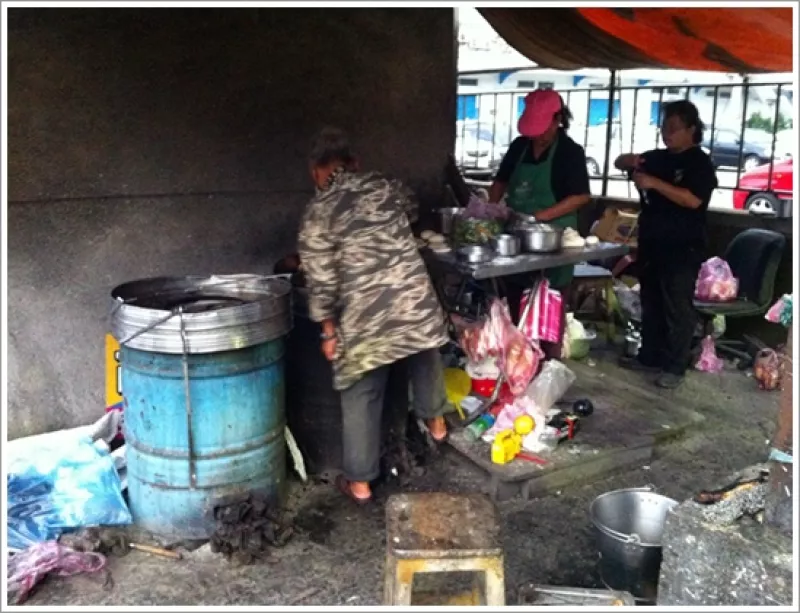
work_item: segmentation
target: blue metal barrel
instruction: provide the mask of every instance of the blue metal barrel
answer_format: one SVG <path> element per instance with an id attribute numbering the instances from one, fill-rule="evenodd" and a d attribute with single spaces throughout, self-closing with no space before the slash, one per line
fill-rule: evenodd
<path id="1" fill-rule="evenodd" d="M 209 537 L 211 529 L 211 506 L 216 499 L 253 490 L 263 491 L 278 501 L 283 498 L 286 475 L 284 364 L 284 340 L 276 340 L 240 350 L 188 356 L 191 406 L 191 425 L 187 419 L 187 404 L 184 384 L 183 355 L 148 352 L 122 347 L 121 356 L 130 509 L 137 525 L 159 535 L 188 539 Z M 196 485 L 192 487 L 191 474 L 194 469 Z"/>

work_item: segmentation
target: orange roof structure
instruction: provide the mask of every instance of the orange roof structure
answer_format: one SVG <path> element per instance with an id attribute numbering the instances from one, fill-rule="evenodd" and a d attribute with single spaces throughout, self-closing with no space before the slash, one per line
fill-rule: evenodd
<path id="1" fill-rule="evenodd" d="M 480 13 L 508 44 L 540 66 L 564 70 L 588 68 L 630 69 L 635 68 L 657 68 L 744 73 L 792 72 L 795 59 L 793 55 L 793 9 L 788 7 L 701 8 L 677 7 L 651 8 L 479 8 Z"/>

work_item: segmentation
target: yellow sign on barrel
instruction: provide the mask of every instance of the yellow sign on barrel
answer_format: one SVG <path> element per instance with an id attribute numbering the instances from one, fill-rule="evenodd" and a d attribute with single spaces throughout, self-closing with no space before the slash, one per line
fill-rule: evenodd
<path id="1" fill-rule="evenodd" d="M 106 396 L 105 403 L 106 411 L 113 410 L 122 410 L 123 406 L 122 387 L 119 349 L 120 351 L 120 346 L 116 339 L 110 334 L 107 334 L 105 341 L 105 364 Z"/>

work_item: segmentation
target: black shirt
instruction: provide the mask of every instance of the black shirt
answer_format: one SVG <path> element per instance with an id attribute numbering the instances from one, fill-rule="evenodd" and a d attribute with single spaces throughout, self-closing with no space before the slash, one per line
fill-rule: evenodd
<path id="1" fill-rule="evenodd" d="M 570 196 L 591 194 L 590 185 L 584 149 L 569 137 L 563 129 L 559 133 L 558 145 L 554 153 L 552 164 L 551 186 L 556 200 L 560 201 Z M 545 161 L 549 152 L 549 148 L 537 161 L 534 157 L 531 139 L 520 136 L 513 141 L 501 162 L 494 180 L 501 183 L 508 183 L 518 163 L 537 164 Z"/>
<path id="2" fill-rule="evenodd" d="M 644 162 L 642 169 L 646 173 L 673 185 L 690 191 L 703 202 L 698 209 L 686 208 L 674 203 L 654 189 L 647 190 L 647 202 L 642 201 L 642 209 L 639 219 L 639 239 L 641 243 L 649 242 L 654 246 L 665 243 L 671 248 L 675 246 L 703 247 L 706 240 L 706 213 L 711 198 L 718 185 L 716 174 L 711 159 L 698 145 L 680 153 L 671 153 L 665 149 L 652 150 L 643 154 Z"/>

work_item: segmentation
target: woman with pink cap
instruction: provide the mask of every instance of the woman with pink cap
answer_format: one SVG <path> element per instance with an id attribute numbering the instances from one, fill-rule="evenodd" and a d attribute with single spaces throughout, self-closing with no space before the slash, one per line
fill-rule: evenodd
<path id="1" fill-rule="evenodd" d="M 538 89 L 527 95 L 524 110 L 519 120 L 518 129 L 521 136 L 513 141 L 502 161 L 489 192 L 489 201 L 498 202 L 505 196 L 506 202 L 513 211 L 534 216 L 537 220 L 564 228 L 577 228 L 577 210 L 591 200 L 590 185 L 584 149 L 567 135 L 571 114 L 558 92 L 548 89 Z M 551 287 L 564 291 L 570 287 L 574 270 L 573 265 L 548 270 L 547 274 Z M 517 315 L 522 285 L 510 283 L 508 288 L 510 308 Z"/>

